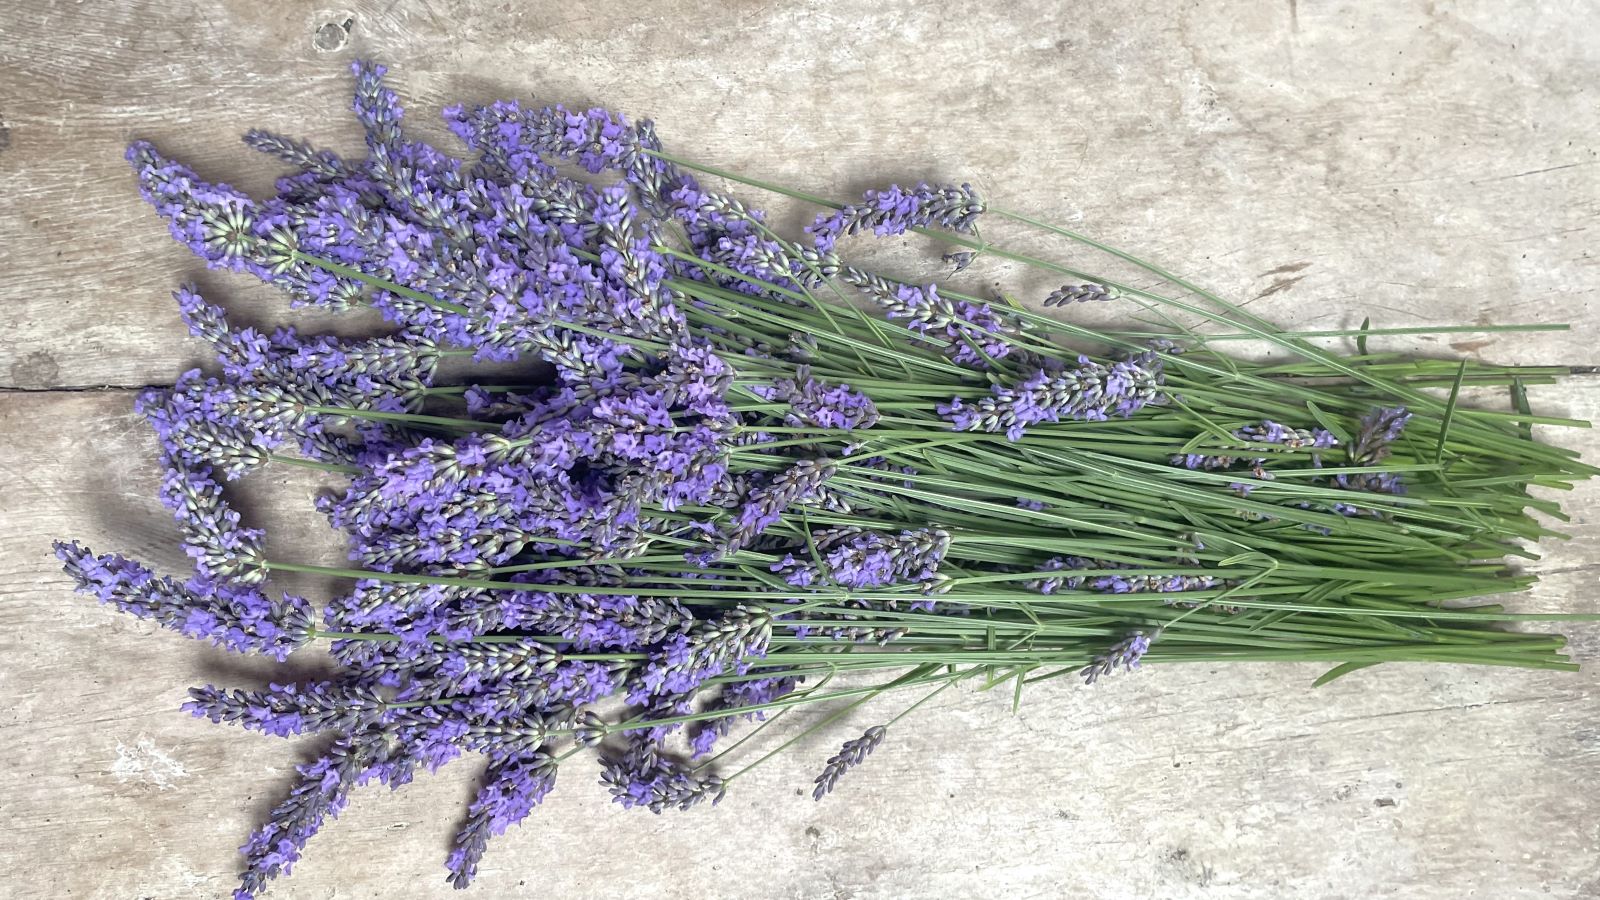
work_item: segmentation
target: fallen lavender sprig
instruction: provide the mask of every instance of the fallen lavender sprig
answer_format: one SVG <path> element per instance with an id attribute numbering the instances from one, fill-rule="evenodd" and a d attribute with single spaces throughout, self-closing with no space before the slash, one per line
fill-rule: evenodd
<path id="1" fill-rule="evenodd" d="M 881 743 L 886 735 L 886 728 L 882 726 L 869 727 L 860 737 L 845 742 L 838 753 L 830 757 L 822 773 L 814 780 L 813 799 L 819 801 L 825 796 L 832 792 L 840 778 L 846 773 L 863 762 Z"/>

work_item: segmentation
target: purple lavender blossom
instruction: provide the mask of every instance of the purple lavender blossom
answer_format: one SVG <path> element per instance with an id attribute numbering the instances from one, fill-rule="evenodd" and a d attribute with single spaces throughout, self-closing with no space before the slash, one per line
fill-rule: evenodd
<path id="1" fill-rule="evenodd" d="M 520 823 L 553 790 L 557 772 L 556 762 L 543 752 L 507 759 L 493 765 L 486 774 L 484 782 L 470 806 L 467 820 L 456 836 L 447 864 L 454 888 L 463 889 L 471 884 L 490 838 L 501 834 L 512 825 Z"/>
<path id="2" fill-rule="evenodd" d="M 959 431 L 1005 432 L 1009 440 L 1018 441 L 1030 426 L 1067 420 L 1104 421 L 1114 415 L 1127 417 L 1147 405 L 1162 402 L 1162 366 L 1155 354 L 1142 354 L 1130 359 L 1117 361 L 1108 366 L 1080 356 L 1078 368 L 1055 371 L 1041 367 L 1014 386 L 994 384 L 991 395 L 971 402 L 958 397 L 937 407 L 937 411 Z"/>
<path id="3" fill-rule="evenodd" d="M 241 849 L 248 861 L 239 886 L 234 895 L 235 900 L 254 900 L 265 888 L 269 880 L 289 873 L 309 840 L 327 819 L 338 815 L 347 803 L 350 789 L 373 774 L 385 755 L 381 733 L 368 733 L 358 736 L 341 737 L 327 753 L 310 764 L 297 766 L 301 778 L 286 800 L 273 810 L 266 825 L 256 831 Z"/>
<path id="4" fill-rule="evenodd" d="M 724 684 L 718 696 L 704 707 L 707 712 L 726 710 L 731 714 L 702 721 L 690 739 L 692 755 L 696 759 L 709 754 L 717 739 L 727 735 L 738 720 L 764 720 L 768 711 L 763 708 L 792 693 L 801 681 L 797 677 L 784 676 L 773 678 L 754 678 Z"/>
<path id="5" fill-rule="evenodd" d="M 725 790 L 722 780 L 714 775 L 700 775 L 686 765 L 666 755 L 659 744 L 646 735 L 631 735 L 624 753 L 603 755 L 602 783 L 608 787 L 615 801 L 627 808 L 642 807 L 658 814 L 669 808 L 689 809 L 708 799 L 714 805 L 721 800 Z"/>
<path id="6" fill-rule="evenodd" d="M 854 430 L 871 428 L 879 419 L 878 411 L 870 398 L 852 389 L 846 384 L 829 385 L 812 377 L 809 367 L 799 366 L 794 377 L 777 379 L 769 386 L 756 385 L 749 388 L 763 399 L 790 404 L 783 412 L 784 420 L 791 428 L 807 425 L 823 429 Z"/>
<path id="7" fill-rule="evenodd" d="M 76 590 L 116 606 L 119 610 L 236 652 L 259 652 L 281 660 L 310 640 L 312 629 L 309 604 L 304 599 L 285 594 L 280 602 L 270 599 L 254 585 L 210 580 L 198 576 L 185 584 L 156 575 L 139 563 L 117 555 L 96 556 L 78 543 L 57 542 L 54 549 L 67 574 L 77 582 Z"/>
<path id="8" fill-rule="evenodd" d="M 904 319 L 908 329 L 941 342 L 943 354 L 959 365 L 976 368 L 986 368 L 1011 354 L 1012 346 L 1006 338 L 1018 331 L 1016 324 L 1003 318 L 987 305 L 965 300 L 953 300 L 940 293 L 937 285 L 918 286 L 890 281 L 859 269 L 845 268 L 843 280 L 855 286 L 880 307 L 891 320 Z"/>
<path id="9" fill-rule="evenodd" d="M 813 532 L 813 543 L 821 557 L 821 564 L 798 560 L 791 553 L 770 567 L 772 571 L 783 575 L 790 584 L 805 587 L 822 581 L 853 589 L 885 586 L 908 581 L 933 585 L 938 577 L 938 567 L 950 543 L 950 533 L 937 529 L 904 530 L 896 534 L 866 530 L 852 525 Z"/>
<path id="10" fill-rule="evenodd" d="M 1324 429 L 1308 429 L 1288 427 L 1271 420 L 1264 420 L 1258 424 L 1241 427 L 1233 432 L 1234 436 L 1251 444 L 1269 444 L 1278 445 L 1290 450 L 1311 449 L 1316 450 L 1327 449 L 1337 446 L 1339 442 L 1332 433 Z M 1271 479 L 1271 472 L 1264 467 L 1269 458 L 1229 455 L 1186 454 L 1172 456 L 1171 464 L 1191 469 L 1212 471 L 1226 469 L 1241 463 L 1248 465 L 1256 479 Z M 1321 455 L 1314 452 L 1311 457 L 1313 466 L 1321 467 Z M 1245 489 L 1245 485 L 1238 485 L 1235 489 Z"/>
<path id="11" fill-rule="evenodd" d="M 378 725 L 386 705 L 371 685 L 360 682 L 316 682 L 304 685 L 273 684 L 265 691 L 226 690 L 209 685 L 190 689 L 190 700 L 182 707 L 192 714 L 218 723 L 227 722 L 280 737 L 331 730 L 351 732 Z"/>
<path id="12" fill-rule="evenodd" d="M 1353 466 L 1370 466 L 1381 462 L 1392 453 L 1391 445 L 1398 440 L 1413 415 L 1403 407 L 1376 408 L 1363 417 L 1357 434 L 1349 449 L 1349 464 Z M 1332 477 L 1331 482 L 1337 487 L 1356 492 L 1402 495 L 1406 493 L 1406 486 L 1401 474 L 1392 472 L 1341 473 Z M 1346 516 L 1368 515 L 1381 516 L 1381 511 L 1346 503 L 1335 503 L 1332 508 L 1336 513 Z"/>
<path id="13" fill-rule="evenodd" d="M 1159 633 L 1146 636 L 1143 631 L 1134 631 L 1128 637 L 1114 645 L 1105 653 L 1096 657 L 1093 662 L 1083 668 L 1080 673 L 1084 678 L 1086 684 L 1093 684 L 1101 677 L 1121 668 L 1125 671 L 1131 671 L 1138 668 L 1141 659 L 1149 649 L 1151 642 Z"/>
<path id="14" fill-rule="evenodd" d="M 832 792 L 840 778 L 851 769 L 861 764 L 882 742 L 886 734 L 886 726 L 878 725 L 867 729 L 861 736 L 844 743 L 840 751 L 830 758 L 822 773 L 814 780 L 813 799 L 819 801 L 825 796 Z"/>
<path id="15" fill-rule="evenodd" d="M 243 135 L 243 142 L 251 148 L 275 157 L 309 173 L 326 178 L 333 178 L 350 175 L 350 169 L 339 156 L 329 151 L 316 149 L 309 143 L 260 129 L 251 129 Z"/>
<path id="16" fill-rule="evenodd" d="M 908 230 L 936 225 L 955 232 L 967 234 L 975 233 L 975 223 L 986 207 L 969 184 L 937 187 L 920 182 L 909 190 L 893 184 L 886 189 L 866 192 L 861 203 L 844 207 L 830 214 L 821 214 L 808 230 L 819 252 L 831 252 L 839 237 L 869 230 L 881 237 L 902 234 Z"/>
<path id="17" fill-rule="evenodd" d="M 970 251 L 957 251 L 944 254 L 941 258 L 943 262 L 952 266 L 952 274 L 958 274 L 965 270 L 975 261 L 977 254 Z"/>
<path id="18" fill-rule="evenodd" d="M 1391 451 L 1391 445 L 1398 440 L 1413 415 L 1405 407 L 1374 408 L 1362 419 L 1357 434 L 1349 449 L 1349 457 L 1352 465 L 1372 465 L 1386 458 Z"/>
<path id="19" fill-rule="evenodd" d="M 750 659 L 765 656 L 774 621 L 769 612 L 740 605 L 716 619 L 699 622 L 689 633 L 669 638 L 642 668 L 630 688 L 629 703 L 643 703 L 654 697 L 687 695 L 709 679 L 730 671 L 741 674 L 747 671 Z"/>
<path id="20" fill-rule="evenodd" d="M 783 514 L 790 506 L 812 500 L 825 488 L 825 483 L 837 472 L 837 464 L 831 461 L 803 459 L 775 475 L 765 484 L 753 490 L 748 500 L 738 509 L 733 527 L 721 536 L 717 551 L 721 555 L 726 555 L 748 545 L 750 541 L 781 519 Z"/>

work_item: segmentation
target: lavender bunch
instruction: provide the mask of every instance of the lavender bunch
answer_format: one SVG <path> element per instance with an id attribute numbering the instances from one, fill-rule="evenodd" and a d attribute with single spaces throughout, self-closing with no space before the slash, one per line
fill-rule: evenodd
<path id="1" fill-rule="evenodd" d="M 283 657 L 323 639 L 340 671 L 320 682 L 191 689 L 190 714 L 279 737 L 320 733 L 334 740 L 245 846 L 240 900 L 260 895 L 364 782 L 400 785 L 467 755 L 485 756 L 489 768 L 445 857 L 449 882 L 463 888 L 476 876 L 490 839 L 529 816 L 576 754 L 598 746 L 600 780 L 620 805 L 659 812 L 716 803 L 751 768 L 728 769 L 796 707 L 853 707 L 919 689 L 923 697 L 840 748 L 813 784 L 819 800 L 881 743 L 888 726 L 957 683 L 1035 682 L 1078 670 L 1086 681 L 1151 663 L 1304 658 L 1345 661 L 1331 676 L 1383 661 L 1567 667 L 1548 637 L 1483 628 L 1505 616 L 1486 607 L 1432 616 L 1437 597 L 1484 597 L 1525 581 L 1496 560 L 1542 532 L 1527 486 L 1569 484 L 1596 471 L 1522 429 L 1566 420 L 1480 411 L 1434 399 L 1418 388 L 1530 381 L 1531 372 L 1429 361 L 1348 363 L 1132 256 L 1115 254 L 1211 303 L 1217 312 L 973 239 L 979 217 L 1036 224 L 959 186 L 889 187 L 823 213 L 800 240 L 781 236 L 755 204 L 699 183 L 705 168 L 671 155 L 651 124 L 604 110 L 515 102 L 446 109 L 446 123 L 477 157 L 469 163 L 413 138 L 381 65 L 356 64 L 353 110 L 366 136 L 365 156 L 349 158 L 258 130 L 245 143 L 290 167 L 268 199 L 251 198 L 137 142 L 127 152 L 139 188 L 176 237 L 208 265 L 274 285 L 293 306 L 379 309 L 390 331 L 359 339 L 235 327 L 217 300 L 180 287 L 177 314 L 218 360 L 138 399 L 161 444 L 162 494 L 195 570 L 185 581 L 63 541 L 56 554 L 79 590 L 131 614 L 229 650 Z M 1046 308 L 1126 296 L 1168 305 L 1287 350 L 1293 364 L 1233 360 L 1196 335 L 1100 334 L 919 278 L 892 278 L 854 264 L 840 238 L 943 229 L 958 271 L 983 252 L 1079 280 L 1050 294 Z M 315 504 L 348 549 L 348 567 L 281 560 L 230 500 L 231 482 L 285 464 L 313 469 L 330 484 Z M 320 604 L 267 592 L 274 575 L 291 571 L 343 579 L 348 587 Z M 460 363 L 517 361 L 518 376 L 443 378 Z"/>

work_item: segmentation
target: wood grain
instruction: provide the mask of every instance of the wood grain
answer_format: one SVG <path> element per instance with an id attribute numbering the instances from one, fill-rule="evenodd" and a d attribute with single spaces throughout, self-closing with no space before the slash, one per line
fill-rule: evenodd
<path id="1" fill-rule="evenodd" d="M 1158 3 L 705 3 L 479 4 L 466 2 L 84 3 L 15 0 L 0 12 L 0 457 L 0 734 L 12 762 L 1 792 L 0 895 L 45 898 L 223 897 L 232 888 L 240 841 L 287 787 L 287 766 L 312 754 L 316 742 L 282 742 L 187 719 L 175 709 L 191 683 L 262 684 L 276 670 L 201 647 L 70 595 L 47 547 L 59 535 L 178 567 L 169 520 L 155 501 L 154 446 L 123 387 L 164 382 L 204 360 L 166 295 L 191 277 L 244 322 L 360 332 L 382 327 L 372 318 L 292 314 L 265 288 L 200 270 L 141 203 L 120 155 L 129 138 L 149 138 L 209 176 L 265 192 L 276 170 L 235 141 L 251 125 L 274 128 L 355 152 L 345 65 L 359 54 L 388 62 L 420 132 L 446 140 L 435 122 L 443 103 L 528 95 L 654 116 L 667 143 L 686 155 L 839 196 L 891 179 L 970 179 L 1003 206 L 1054 218 L 1154 256 L 1277 321 L 1312 328 L 1429 323 L 1573 322 L 1573 332 L 1386 341 L 1383 346 L 1540 364 L 1599 366 L 1592 223 L 1599 212 L 1600 17 L 1589 4 Z M 1043 684 L 1013 717 L 1003 697 L 960 692 L 912 718 L 823 805 L 801 795 L 834 742 L 813 740 L 741 782 L 720 810 L 651 818 L 608 805 L 592 762 L 579 761 L 547 806 L 490 850 L 476 896 L 627 897 L 1587 898 L 1600 896 L 1600 676 L 1383 666 L 1311 692 L 1304 666 L 1162 667 L 1095 687 Z M 446 897 L 441 863 L 474 774 L 463 764 L 392 795 L 364 790 L 274 898 Z M 1600 486 L 1569 495 L 1575 538 L 1548 546 L 1539 589 L 1514 601 L 1520 608 L 1600 612 Z M 340 553 L 309 508 L 315 475 L 267 471 L 241 486 L 241 501 L 281 554 L 332 562 Z M 1535 395 L 1542 412 L 1600 415 L 1600 379 L 1580 375 Z M 979 263 L 971 284 L 1037 298 L 1054 286 L 1003 265 Z M 1072 248 L 996 226 L 990 238 L 1089 266 Z M 1572 627 L 1574 657 L 1600 655 L 1596 628 Z M 1550 439 L 1587 448 L 1587 433 L 1551 432 Z M 803 223 L 801 210 L 779 210 L 786 228 Z"/>

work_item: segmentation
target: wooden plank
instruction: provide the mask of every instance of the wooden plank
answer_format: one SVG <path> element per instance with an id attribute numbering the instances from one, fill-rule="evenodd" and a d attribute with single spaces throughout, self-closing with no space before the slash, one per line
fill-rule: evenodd
<path id="1" fill-rule="evenodd" d="M 1033 688 L 1014 717 L 1007 696 L 965 691 L 941 699 L 895 728 L 884 746 L 822 805 L 808 799 L 808 784 L 842 736 L 813 737 L 739 782 L 721 809 L 656 817 L 609 806 L 591 758 L 573 759 L 549 803 L 490 850 L 477 893 L 490 898 L 531 890 L 557 897 L 907 897 L 980 896 L 1347 897 L 1594 896 L 1600 799 L 1583 787 L 1600 778 L 1600 669 L 1568 674 L 1418 666 L 1378 667 L 1313 691 L 1314 666 L 1159 666 L 1086 689 L 1071 678 Z M 0 495 L 0 659 L 0 738 L 11 754 L 11 775 L 0 786 L 12 838 L 0 843 L 0 868 L 31 875 L 7 888 L 12 897 L 218 896 L 231 886 L 238 844 L 287 788 L 288 766 L 315 751 L 317 740 L 280 741 L 187 718 L 176 710 L 190 684 L 248 686 L 321 669 L 315 657 L 285 668 L 214 651 L 71 595 L 47 547 L 64 535 L 183 571 L 166 514 L 155 501 L 154 442 L 122 393 L 0 394 L 0 452 L 9 489 Z M 396 794 L 364 789 L 272 897 L 443 897 L 442 860 L 478 767 L 463 761 Z M 1567 498 L 1575 535 L 1534 565 L 1546 580 L 1513 603 L 1525 610 L 1600 611 L 1600 484 L 1587 484 Z M 269 469 L 240 483 L 240 506 L 268 531 L 269 553 L 282 558 L 335 562 L 336 538 L 309 508 L 318 475 Z M 1534 394 L 1542 412 L 1600 416 L 1600 380 L 1585 377 Z M 1595 627 L 1572 627 L 1576 659 L 1600 654 Z M 864 710 L 848 724 L 863 728 L 899 708 L 893 700 Z M 1560 442 L 1581 447 L 1587 433 L 1549 430 Z M 315 598 L 330 586 L 295 583 Z"/>
<path id="2" fill-rule="evenodd" d="M 1164 260 L 1271 318 L 1307 327 L 1354 327 L 1367 314 L 1380 324 L 1583 321 L 1597 285 L 1589 230 L 1600 204 L 1593 134 L 1600 128 L 1600 69 L 1582 4 L 1527 16 L 1493 4 L 1465 13 L 1422 4 L 1389 4 L 1374 18 L 1319 4 L 1233 3 L 1224 11 L 1153 15 L 1120 2 L 1070 12 L 1054 2 L 990 5 L 955 14 L 890 2 L 859 10 L 836 6 L 592 3 L 579 16 L 561 5 L 358 2 L 336 12 L 310 3 L 75 4 L 22 0 L 7 7 L 0 50 L 0 192 L 7 328 L 0 332 L 0 384 L 24 387 L 162 382 L 196 361 L 166 294 L 199 269 L 139 200 L 121 155 L 130 137 L 149 138 L 209 176 L 263 192 L 276 169 L 237 143 L 238 133 L 257 125 L 312 137 L 342 151 L 359 148 L 343 65 L 358 54 L 387 61 L 421 131 L 449 143 L 436 121 L 441 105 L 514 96 L 606 105 L 657 119 L 667 144 L 686 155 L 842 197 L 889 179 L 969 179 L 1005 206 L 1071 223 Z M 1562 334 L 1539 336 L 1452 335 L 1422 348 L 1517 362 L 1600 363 L 1593 340 Z M 248 321 L 275 321 L 283 312 L 270 293 L 227 277 L 206 282 Z M 976 265 L 967 283 L 1041 298 L 1054 284 L 1003 265 Z M 996 225 L 992 236 L 1077 261 L 1088 257 Z M 351 21 L 344 39 L 323 29 Z"/>

